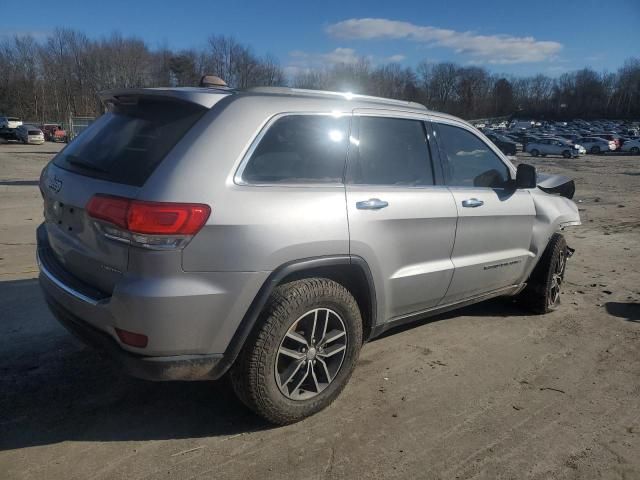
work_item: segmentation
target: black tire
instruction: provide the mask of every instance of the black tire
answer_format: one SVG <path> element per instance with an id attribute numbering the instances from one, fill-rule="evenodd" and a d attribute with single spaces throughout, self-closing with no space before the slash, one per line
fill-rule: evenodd
<path id="1" fill-rule="evenodd" d="M 572 156 L 570 151 L 568 150 L 566 150 L 562 152 L 562 156 L 566 159 L 570 159 L 571 157 Z"/>
<path id="2" fill-rule="evenodd" d="M 593 154 L 600 154 L 601 151 L 599 146 L 594 146 L 590 149 L 590 153 Z"/>
<path id="3" fill-rule="evenodd" d="M 536 149 L 532 149 L 534 150 L 531 150 L 530 154 L 534 157 L 538 157 L 539 155 L 539 151 Z"/>
<path id="4" fill-rule="evenodd" d="M 630 149 L 630 153 L 633 155 L 637 155 L 640 154 L 640 148 L 638 147 L 633 147 Z"/>
<path id="5" fill-rule="evenodd" d="M 327 407 L 338 396 L 349 380 L 357 361 L 362 343 L 362 320 L 357 303 L 347 289 L 337 282 L 323 278 L 310 278 L 295 281 L 278 286 L 272 294 L 247 342 L 230 372 L 231 383 L 238 398 L 253 411 L 271 423 L 282 425 L 297 422 Z M 310 398 L 302 399 L 293 399 L 285 395 L 276 379 L 278 372 L 278 353 L 290 328 L 311 311 L 318 308 L 330 309 L 340 317 L 346 333 L 346 346 L 344 356 L 333 377 L 324 389 Z"/>
<path id="6" fill-rule="evenodd" d="M 566 269 L 566 263 L 568 255 L 568 250 L 565 238 L 560 233 L 555 233 L 551 238 L 541 258 L 533 271 L 525 288 L 518 297 L 523 304 L 536 313 L 542 314 L 550 312 L 557 309 L 560 303 L 560 291 Z"/>

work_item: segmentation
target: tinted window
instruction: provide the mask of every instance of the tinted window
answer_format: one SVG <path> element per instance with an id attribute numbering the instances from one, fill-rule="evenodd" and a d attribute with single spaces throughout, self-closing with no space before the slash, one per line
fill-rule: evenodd
<path id="1" fill-rule="evenodd" d="M 81 174 L 120 183 L 141 186 L 172 148 L 204 113 L 207 109 L 198 105 L 177 101 L 140 99 L 130 103 L 116 105 L 89 126 L 57 156 L 54 162 L 57 166 Z"/>
<path id="2" fill-rule="evenodd" d="M 469 186 L 499 188 L 503 188 L 510 178 L 508 168 L 500 159 L 485 143 L 472 133 L 461 128 L 443 124 L 438 124 L 439 144 L 441 151 L 447 162 L 447 179 L 448 185 L 455 186 Z"/>
<path id="3" fill-rule="evenodd" d="M 348 142 L 349 117 L 337 117 L 326 115 L 289 115 L 280 118 L 270 127 L 257 146 L 243 172 L 243 180 L 252 183 L 333 183 L 342 182 Z"/>
<path id="4" fill-rule="evenodd" d="M 353 140 L 355 152 L 350 163 L 350 171 L 351 181 L 356 184 L 385 185 L 433 185 L 433 174 L 429 149 L 423 123 L 415 120 L 363 116 L 359 118 L 358 138 Z"/>

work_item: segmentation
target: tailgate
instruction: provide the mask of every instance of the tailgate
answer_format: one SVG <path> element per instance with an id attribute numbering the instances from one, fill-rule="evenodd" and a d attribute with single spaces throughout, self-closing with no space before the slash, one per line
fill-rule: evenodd
<path id="1" fill-rule="evenodd" d="M 97 192 L 136 198 L 138 187 L 108 182 L 79 175 L 59 168 L 51 164 L 44 172 L 40 183 L 44 200 L 44 211 L 46 236 L 51 253 L 62 268 L 82 282 L 106 294 L 111 294 L 116 283 L 127 269 L 129 249 L 128 245 L 107 239 L 95 227 L 85 211 L 85 206 L 93 195 Z"/>

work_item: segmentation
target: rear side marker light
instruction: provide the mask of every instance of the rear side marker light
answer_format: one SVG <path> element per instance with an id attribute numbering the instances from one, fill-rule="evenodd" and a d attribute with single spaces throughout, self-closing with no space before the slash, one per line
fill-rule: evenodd
<path id="1" fill-rule="evenodd" d="M 207 204 L 187 203 L 152 202 L 134 200 L 120 197 L 98 194 L 91 198 L 86 207 L 88 215 L 99 222 L 95 223 L 105 236 L 111 239 L 153 249 L 164 249 L 177 248 L 185 245 L 205 224 L 211 213 L 211 209 Z"/>
<path id="2" fill-rule="evenodd" d="M 115 330 L 121 342 L 127 345 L 134 347 L 141 348 L 145 348 L 148 344 L 148 338 L 145 334 L 136 333 L 120 329 L 115 327 Z"/>

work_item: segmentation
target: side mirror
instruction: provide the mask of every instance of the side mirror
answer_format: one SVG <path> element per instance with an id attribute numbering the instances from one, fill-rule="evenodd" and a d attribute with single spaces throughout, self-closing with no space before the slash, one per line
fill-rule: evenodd
<path id="1" fill-rule="evenodd" d="M 537 181 L 536 170 L 534 166 L 526 164 L 519 164 L 517 168 L 516 177 L 516 188 L 519 189 L 535 188 L 537 185 Z"/>

